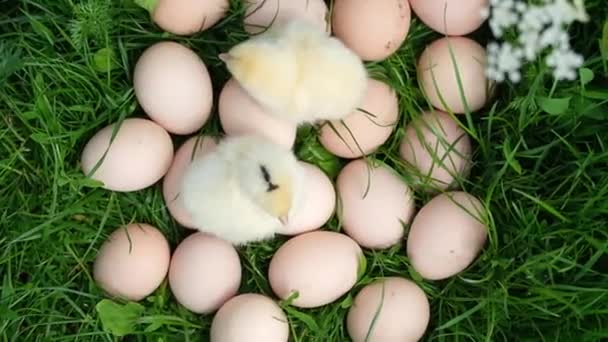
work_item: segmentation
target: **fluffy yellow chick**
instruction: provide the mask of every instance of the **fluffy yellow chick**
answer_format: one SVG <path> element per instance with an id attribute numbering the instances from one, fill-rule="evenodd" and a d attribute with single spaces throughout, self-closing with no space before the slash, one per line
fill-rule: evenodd
<path id="1" fill-rule="evenodd" d="M 292 21 L 241 43 L 219 56 L 223 60 L 231 74 L 252 97 L 276 116 L 297 124 L 304 123 L 311 123 L 321 120 L 338 120 L 355 111 L 362 101 L 367 87 L 367 72 L 361 59 L 341 42 L 315 26 L 302 21 Z"/>
<path id="2" fill-rule="evenodd" d="M 303 190 L 301 186 L 302 170 L 291 150 L 257 136 L 236 136 L 226 138 L 218 144 L 215 150 L 204 157 L 193 161 L 185 172 L 181 190 L 181 201 L 200 231 L 212 234 L 235 245 L 239 245 L 271 238 L 287 221 L 291 213 L 301 202 Z"/>

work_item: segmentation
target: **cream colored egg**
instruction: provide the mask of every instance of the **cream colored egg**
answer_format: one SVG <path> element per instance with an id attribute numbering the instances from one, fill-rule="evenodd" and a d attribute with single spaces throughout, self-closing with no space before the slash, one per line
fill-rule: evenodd
<path id="1" fill-rule="evenodd" d="M 203 233 L 198 232 L 189 236 L 179 244 L 173 255 L 169 271 L 169 283 L 173 294 L 179 303 L 194 313 L 210 313 L 221 307 L 225 302 L 236 294 L 240 286 L 241 278 L 241 266 L 239 257 L 234 247 L 226 241 Z"/>
<path id="2" fill-rule="evenodd" d="M 323 0 L 291 0 L 287 1 L 277 0 L 246 0 L 246 9 L 244 23 L 245 30 L 251 34 L 261 33 L 271 26 L 282 25 L 294 19 L 302 20 L 312 24 L 318 25 L 319 28 L 329 32 L 330 28 L 327 22 L 326 18 L 328 10 L 327 6 Z"/>
<path id="3" fill-rule="evenodd" d="M 411 18 L 411 12 L 408 0 L 377 0 L 373 1 L 363 0 L 335 0 L 332 12 L 332 21 L 333 33 L 364 60 L 369 61 L 379 61 L 385 59 L 394 53 L 404 42 L 409 30 Z"/>
<path id="4" fill-rule="evenodd" d="M 461 36 L 469 34 L 479 28 L 485 20 L 481 10 L 488 7 L 488 0 L 409 0 L 412 9 L 420 20 L 432 29 L 440 33 L 455 36 Z"/>
<path id="5" fill-rule="evenodd" d="M 152 14 L 153 21 L 164 30 L 179 35 L 190 35 L 208 29 L 224 17 L 229 7 L 229 0 L 207 0 L 203 1 L 197 0 L 159 0 Z"/>
<path id="6" fill-rule="evenodd" d="M 166 205 L 172 217 L 181 225 L 188 228 L 196 228 L 189 213 L 186 210 L 180 200 L 180 189 L 184 174 L 186 169 L 193 159 L 204 157 L 208 153 L 212 151 L 216 146 L 216 142 L 212 137 L 206 136 L 196 136 L 189 139 L 179 147 L 176 153 L 172 164 L 169 170 L 163 180 L 163 196 Z"/>
<path id="7" fill-rule="evenodd" d="M 400 154 L 403 159 L 417 170 L 419 180 L 435 189 L 444 190 L 454 185 L 456 180 L 467 176 L 471 166 L 471 143 L 468 135 L 449 114 L 437 110 L 424 113 L 409 124 L 406 129 L 405 134 L 400 146 Z"/>
<path id="8" fill-rule="evenodd" d="M 155 183 L 162 178 L 170 167 L 173 157 L 173 144 L 169 135 L 162 127 L 149 120 L 137 118 L 132 118 L 123 120 L 114 139 L 112 140 L 113 131 L 116 124 L 105 127 L 93 136 L 86 144 L 81 157 L 81 167 L 84 173 L 93 179 L 103 182 L 105 189 L 121 192 L 127 192 L 141 190 Z M 100 165 L 95 171 L 94 168 L 100 160 Z"/>
<path id="9" fill-rule="evenodd" d="M 98 285 L 109 295 L 132 301 L 139 301 L 154 292 L 163 281 L 169 268 L 170 254 L 169 244 L 161 232 L 151 225 L 140 223 L 133 223 L 115 230 L 101 246 L 94 264 L 93 276 Z"/>
<path id="10" fill-rule="evenodd" d="M 135 92 L 137 99 L 147 115 L 162 126 L 168 131 L 175 134 L 190 134 L 200 129 L 209 118 L 213 100 L 212 86 L 210 76 L 204 63 L 196 53 L 185 46 L 171 41 L 163 41 L 155 44 L 147 48 L 136 62 L 133 80 Z"/>
<path id="11" fill-rule="evenodd" d="M 287 225 L 281 228 L 279 234 L 290 235 L 296 235 L 321 228 L 331 217 L 335 209 L 336 197 L 334 186 L 328 176 L 319 168 L 311 163 L 300 162 L 304 170 L 304 183 L 303 187 L 307 190 L 302 202 L 290 216 Z"/>
<path id="12" fill-rule="evenodd" d="M 231 299 L 222 306 L 215 315 L 212 322 L 210 336 L 210 342 L 287 342 L 289 339 L 289 324 L 286 316 L 282 309 L 271 299 L 265 296 L 258 294 L 249 293 L 236 296 Z"/>
<path id="13" fill-rule="evenodd" d="M 409 224 L 415 210 L 414 194 L 409 187 L 393 170 L 386 166 L 375 166 L 370 169 L 364 160 L 360 159 L 351 162 L 343 168 L 338 177 L 336 186 L 341 205 L 340 215 L 342 222 L 342 229 L 361 246 L 376 249 L 387 248 L 400 242 L 404 236 L 404 224 Z"/>
<path id="14" fill-rule="evenodd" d="M 485 75 L 485 71 L 487 62 L 485 49 L 475 41 L 464 37 L 447 37 L 436 40 L 426 47 L 419 59 L 417 69 L 421 89 L 435 108 L 448 112 L 459 113 L 466 113 L 466 108 L 462 98 L 456 71 L 456 67 L 461 80 L 462 92 L 465 96 L 468 107 L 471 112 L 479 110 L 487 103 L 491 88 Z M 456 64 L 452 63 L 451 48 Z"/>
<path id="15" fill-rule="evenodd" d="M 296 136 L 297 126 L 287 121 L 282 120 L 271 114 L 253 99 L 234 79 L 230 79 L 225 85 L 220 95 L 219 102 L 219 116 L 222 127 L 228 135 L 234 135 L 257 134 L 265 137 L 276 143 L 289 148 L 293 147 Z"/>
<path id="16" fill-rule="evenodd" d="M 326 149 L 333 154 L 340 157 L 353 159 L 372 153 L 388 140 L 396 125 L 399 117 L 398 99 L 395 91 L 388 85 L 380 81 L 370 79 L 365 97 L 360 107 L 368 113 L 358 110 L 346 117 L 343 123 L 336 121 L 332 122 L 335 132 L 329 124 L 325 124 L 321 129 L 319 140 Z"/>
<path id="17" fill-rule="evenodd" d="M 269 268 L 269 282 L 275 294 L 282 299 L 286 299 L 298 291 L 298 298 L 293 301 L 292 305 L 303 308 L 313 308 L 328 304 L 336 300 L 347 292 L 353 287 L 357 280 L 359 260 L 363 257 L 360 247 L 348 236 L 334 232 L 326 231 L 313 231 L 295 237 L 289 240 L 278 249 L 271 260 Z"/>
<path id="18" fill-rule="evenodd" d="M 425 279 L 436 280 L 448 278 L 462 271 L 472 263 L 483 247 L 487 238 L 487 226 L 483 223 L 485 216 L 484 207 L 478 199 L 471 195 L 464 192 L 448 192 L 436 196 L 421 209 L 414 219 L 407 240 L 407 254 L 414 269 Z"/>
<path id="19" fill-rule="evenodd" d="M 410 280 L 398 277 L 390 277 L 373 282 L 363 288 L 356 296 L 347 316 L 347 330 L 353 342 L 412 342 L 420 340 L 424 334 L 428 325 L 430 317 L 430 308 L 428 300 L 423 290 Z"/>

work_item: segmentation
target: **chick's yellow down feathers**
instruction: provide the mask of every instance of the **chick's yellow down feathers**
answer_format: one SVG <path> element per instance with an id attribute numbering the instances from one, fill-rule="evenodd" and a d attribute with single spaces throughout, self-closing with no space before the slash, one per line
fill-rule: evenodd
<path id="1" fill-rule="evenodd" d="M 237 136 L 224 138 L 215 150 L 202 158 L 193 160 L 186 171 L 183 180 L 180 197 L 184 207 L 191 216 L 198 230 L 217 236 L 235 245 L 239 245 L 271 238 L 286 222 L 303 200 L 302 177 L 302 170 L 292 151 L 258 136 Z"/>
<path id="2" fill-rule="evenodd" d="M 235 46 L 226 53 L 219 55 L 232 75 L 254 99 L 276 116 L 295 123 L 310 123 L 322 120 L 335 120 L 343 118 L 357 109 L 363 99 L 367 86 L 367 74 L 364 64 L 358 56 L 337 39 L 316 27 L 303 21 L 293 21 L 284 25 L 273 28 L 263 34 L 254 37 Z"/>

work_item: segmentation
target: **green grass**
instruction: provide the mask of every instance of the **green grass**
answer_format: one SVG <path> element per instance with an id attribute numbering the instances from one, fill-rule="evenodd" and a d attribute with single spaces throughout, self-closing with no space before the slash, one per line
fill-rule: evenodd
<path id="1" fill-rule="evenodd" d="M 69 0 L 41 1 L 0 1 L 0 341 L 206 341 L 212 316 L 193 315 L 176 303 L 165 284 L 141 304 L 146 307 L 131 336 L 122 340 L 104 331 L 95 307 L 105 296 L 92 280 L 91 265 L 104 238 L 119 225 L 135 221 L 153 224 L 164 232 L 174 248 L 188 233 L 169 217 L 158 185 L 133 194 L 118 194 L 91 187 L 79 168 L 79 155 L 86 141 L 99 129 L 125 117 L 145 115 L 135 101 L 131 79 L 134 64 L 141 51 L 154 42 L 172 37 L 152 25 L 147 12 L 126 0 L 77 2 Z M 571 27 L 574 47 L 586 57 L 584 74 L 594 73 L 592 82 L 564 82 L 555 85 L 541 60 L 527 66 L 522 83 L 500 85 L 495 101 L 463 124 L 472 134 L 475 150 L 473 172 L 462 187 L 482 200 L 491 209 L 489 241 L 481 256 L 465 273 L 442 282 L 421 281 L 409 265 L 402 245 L 380 252 L 366 251 L 368 270 L 352 292 L 331 305 L 313 310 L 288 309 L 293 341 L 348 341 L 344 321 L 352 297 L 360 287 L 381 276 L 399 275 L 415 279 L 430 298 L 432 317 L 424 341 L 599 341 L 608 339 L 608 96 L 608 29 L 603 28 L 608 16 L 605 0 L 586 0 L 592 22 Z M 368 65 L 374 76 L 391 84 L 400 96 L 401 118 L 395 134 L 373 158 L 384 161 L 409 178 L 396 154 L 405 124 L 425 106 L 415 79 L 415 58 L 436 35 L 415 20 L 407 41 L 396 55 L 385 61 Z M 233 1 L 233 12 L 209 31 L 187 38 L 175 38 L 198 52 L 210 69 L 216 94 L 229 75 L 215 55 L 246 37 L 240 24 L 239 1 Z M 272 294 L 265 276 L 270 257 L 284 238 L 253 245 L 240 250 L 244 271 L 242 290 Z M 319 164 L 334 174 L 341 162 L 324 155 L 309 129 L 301 130 L 296 150 L 301 157 Z M 216 116 L 203 130 L 209 133 L 220 132 Z M 110 69 L 103 54 L 109 47 L 114 53 Z M 487 29 L 474 36 L 482 42 L 487 40 Z M 602 56 L 599 48 L 603 30 L 606 47 Z M 337 230 L 339 222 L 334 218 L 328 226 Z M 430 198 L 419 194 L 418 205 Z M 177 146 L 184 138 L 174 138 Z"/>

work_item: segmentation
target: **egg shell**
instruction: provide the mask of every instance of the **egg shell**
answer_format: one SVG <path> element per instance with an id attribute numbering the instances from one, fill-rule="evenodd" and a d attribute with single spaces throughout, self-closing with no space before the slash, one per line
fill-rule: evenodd
<path id="1" fill-rule="evenodd" d="M 202 158 L 208 153 L 214 150 L 217 144 L 213 138 L 208 136 L 196 136 L 189 139 L 180 146 L 176 153 L 172 164 L 169 170 L 163 180 L 163 197 L 166 205 L 172 217 L 181 225 L 187 228 L 196 228 L 190 215 L 184 207 L 179 196 L 184 174 L 186 169 L 193 159 Z"/>
<path id="2" fill-rule="evenodd" d="M 215 24 L 224 17 L 229 7 L 229 0 L 207 0 L 203 1 L 197 0 L 159 0 L 152 14 L 153 21 L 165 31 L 178 35 L 189 35 L 206 30 Z"/>
<path id="3" fill-rule="evenodd" d="M 417 341 L 421 339 L 428 325 L 430 317 L 430 308 L 428 300 L 423 290 L 410 280 L 398 277 L 389 277 L 374 282 L 364 287 L 355 297 L 347 316 L 347 330 L 353 342 L 390 342 Z M 371 335 L 366 339 L 370 329 L 372 329 Z"/>
<path id="4" fill-rule="evenodd" d="M 433 107 L 443 111 L 461 114 L 466 112 L 462 99 L 455 66 L 450 55 L 450 47 L 454 56 L 462 84 L 462 89 L 471 113 L 480 109 L 488 102 L 491 87 L 486 77 L 485 72 L 487 60 L 485 49 L 475 41 L 464 37 L 445 37 L 432 42 L 423 52 L 419 59 L 417 69 L 421 89 L 425 94 Z M 442 97 L 446 106 L 441 102 Z"/>
<path id="5" fill-rule="evenodd" d="M 359 55 L 365 61 L 377 61 L 384 60 L 398 50 L 405 40 L 409 31 L 411 16 L 410 6 L 407 0 L 335 0 L 332 12 L 332 21 L 333 33 L 347 46 Z"/>
<path id="6" fill-rule="evenodd" d="M 388 140 L 394 129 L 399 117 L 398 99 L 394 90 L 386 84 L 380 81 L 370 79 L 365 97 L 360 108 L 374 115 L 375 117 L 358 110 L 343 119 L 345 125 L 338 121 L 331 122 L 339 135 L 332 128 L 328 123 L 321 128 L 319 140 L 326 149 L 333 154 L 340 157 L 353 159 L 372 153 Z"/>
<path id="7" fill-rule="evenodd" d="M 123 120 L 113 141 L 112 134 L 116 124 L 109 125 L 97 132 L 86 144 L 81 155 L 81 167 L 85 175 L 89 175 L 99 161 L 103 158 L 101 164 L 90 177 L 104 183 L 103 187 L 108 190 L 120 192 L 129 192 L 143 189 L 155 183 L 165 175 L 171 164 L 174 152 L 170 135 L 160 126 L 149 120 L 137 118 L 131 118 Z"/>
<path id="8" fill-rule="evenodd" d="M 420 20 L 427 26 L 439 33 L 455 36 L 461 36 L 469 34 L 479 28 L 485 20 L 482 15 L 482 9 L 487 8 L 489 4 L 489 0 L 409 0 L 412 9 Z"/>
<path id="9" fill-rule="evenodd" d="M 165 41 L 154 44 L 146 49 L 136 63 L 133 79 L 135 94 L 139 103 L 150 118 L 158 123 L 171 133 L 184 135 L 193 133 L 201 128 L 209 118 L 212 106 L 213 98 L 211 79 L 205 65 L 195 52 L 183 45 L 170 41 Z"/>
<path id="10" fill-rule="evenodd" d="M 219 112 L 220 122 L 224 131 L 229 135 L 239 135 L 256 134 L 265 137 L 278 144 L 289 148 L 293 147 L 296 137 L 296 133 L 297 129 L 296 125 L 284 120 L 278 118 L 267 111 L 244 90 L 237 81 L 231 78 L 225 85 L 221 92 L 219 100 Z"/>
<path id="11" fill-rule="evenodd" d="M 420 179 L 423 183 L 427 183 L 437 190 L 444 190 L 453 186 L 458 178 L 463 178 L 467 176 L 470 170 L 472 149 L 470 139 L 466 133 L 450 115 L 441 111 L 429 111 L 424 113 L 409 124 L 406 129 L 405 134 L 400 146 L 400 156 L 420 173 Z"/>
<path id="12" fill-rule="evenodd" d="M 439 280 L 451 277 L 462 271 L 472 263 L 483 247 L 487 238 L 487 228 L 483 221 L 484 209 L 480 201 L 473 196 L 464 192 L 457 191 L 444 193 L 435 197 L 422 208 L 414 219 L 407 239 L 407 254 L 413 267 L 423 278 L 431 280 Z"/>
<path id="13" fill-rule="evenodd" d="M 304 170 L 304 183 L 303 188 L 307 189 L 304 196 L 302 205 L 297 208 L 290 216 L 287 225 L 282 227 L 279 233 L 285 235 L 297 235 L 321 228 L 331 217 L 335 209 L 336 199 L 336 195 L 334 187 L 328 176 L 319 168 L 315 165 L 303 162 L 298 162 Z"/>
<path id="14" fill-rule="evenodd" d="M 265 296 L 258 294 L 249 293 L 236 296 L 225 303 L 214 316 L 211 327 L 210 338 L 211 342 L 287 342 L 289 338 L 289 326 L 287 318 L 282 309 L 271 299 Z"/>
<path id="15" fill-rule="evenodd" d="M 133 223 L 115 230 L 101 246 L 93 266 L 93 276 L 98 285 L 109 295 L 132 301 L 139 301 L 154 292 L 163 281 L 169 268 L 170 256 L 170 248 L 166 239 L 160 231 L 151 225 L 140 223 Z"/>
<path id="16" fill-rule="evenodd" d="M 225 302 L 236 294 L 240 286 L 241 278 L 241 264 L 237 251 L 230 243 L 210 235 L 198 232 L 189 236 L 179 244 L 173 255 L 169 271 L 169 283 L 173 294 L 179 303 L 194 313 L 204 314 L 213 312 L 222 306 Z"/>
<path id="17" fill-rule="evenodd" d="M 282 299 L 287 299 L 294 292 L 299 292 L 299 297 L 292 302 L 293 306 L 304 308 L 313 308 L 328 304 L 336 300 L 347 292 L 353 287 L 357 280 L 359 260 L 363 255 L 359 246 L 348 236 L 334 232 L 326 231 L 313 231 L 295 237 L 289 240 L 278 249 L 271 260 L 269 268 L 269 282 L 275 294 Z"/>
<path id="18" fill-rule="evenodd" d="M 336 185 L 341 204 L 340 216 L 342 220 L 342 229 L 361 246 L 376 249 L 387 248 L 400 242 L 404 235 L 404 228 L 402 222 L 408 225 L 415 210 L 415 204 L 414 195 L 407 184 L 402 180 L 398 176 L 393 170 L 386 166 L 377 166 L 370 170 L 364 160 L 359 159 L 351 162 L 343 168 L 338 177 Z"/>
<path id="19" fill-rule="evenodd" d="M 327 22 L 326 18 L 328 10 L 326 3 L 322 0 L 291 0 L 287 1 L 277 0 L 248 0 L 246 3 L 246 9 L 244 21 L 244 27 L 247 32 L 251 34 L 256 34 L 264 32 L 270 26 L 284 25 L 288 22 L 296 19 L 305 21 L 311 24 L 318 25 L 319 28 L 330 32 L 330 26 Z"/>

